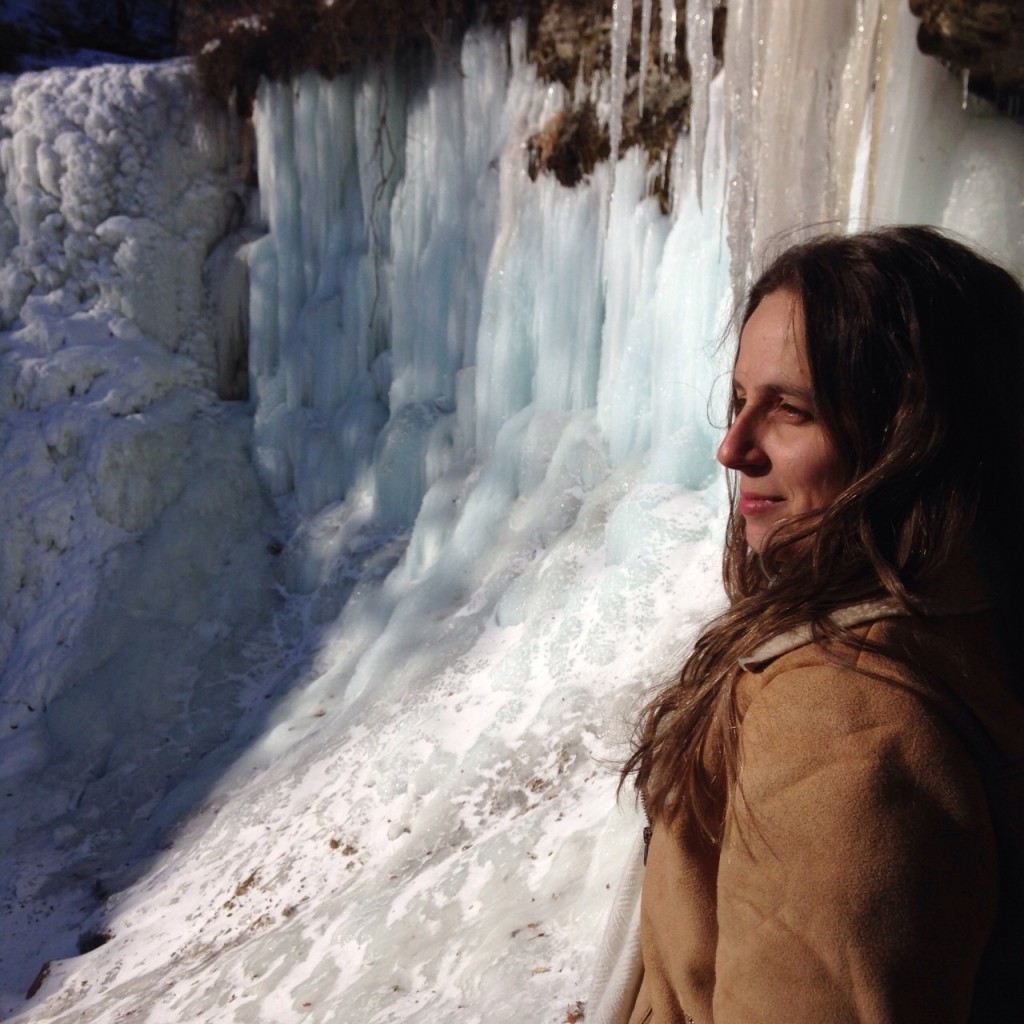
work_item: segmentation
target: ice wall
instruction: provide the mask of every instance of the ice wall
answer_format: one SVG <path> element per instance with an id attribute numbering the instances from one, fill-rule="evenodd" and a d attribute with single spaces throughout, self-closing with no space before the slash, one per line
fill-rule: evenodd
<path id="1" fill-rule="evenodd" d="M 737 279 L 741 277 L 755 253 L 797 228 L 836 220 L 862 226 L 890 222 L 918 222 L 946 226 L 996 254 L 1020 273 L 1024 265 L 1024 238 L 1019 199 L 1024 185 L 1020 130 L 972 99 L 964 106 L 956 79 L 916 50 L 916 21 L 901 4 L 879 0 L 814 5 L 791 0 L 730 2 L 726 69 L 747 68 L 742 74 L 727 70 L 729 97 L 726 125 L 736 165 L 728 199 L 729 231 Z"/>
<path id="2" fill-rule="evenodd" d="M 403 571 L 417 578 L 438 564 L 477 560 L 495 530 L 544 486 L 545 463 L 522 475 L 511 468 L 585 429 L 602 463 L 594 478 L 635 463 L 649 482 L 700 490 L 715 475 L 713 382 L 727 362 L 715 349 L 755 260 L 810 227 L 912 220 L 947 225 L 1022 266 L 1022 131 L 976 104 L 964 110 L 955 79 L 915 52 L 915 21 L 899 4 L 868 0 L 829 5 L 739 0 L 730 6 L 725 73 L 712 83 L 702 71 L 695 83 L 695 127 L 674 155 L 674 213 L 664 217 L 647 195 L 645 162 L 637 151 L 571 190 L 526 174 L 524 140 L 567 103 L 560 87 L 540 84 L 525 61 L 523 26 L 513 29 L 510 49 L 489 32 L 471 33 L 460 56 L 465 74 L 428 57 L 420 67 L 357 73 L 329 83 L 308 74 L 293 83 L 262 87 L 257 104 L 261 192 L 268 233 L 250 249 L 252 364 L 257 462 L 274 494 L 293 494 L 301 516 L 311 517 L 343 498 L 380 529 L 414 533 Z M 692 61 L 707 65 L 711 6 L 697 3 L 690 16 Z M 305 587 L 325 576 L 320 553 L 304 539 L 288 552 Z M 608 116 L 614 127 L 621 74 L 612 67 Z M 630 4 L 618 4 L 616 16 L 627 27 Z"/>
<path id="3" fill-rule="evenodd" d="M 679 399 L 688 388 L 706 392 L 714 371 L 706 353 L 721 325 L 726 259 L 715 206 L 705 218 L 682 190 L 676 228 L 646 196 L 645 167 L 637 152 L 622 165 L 613 198 L 607 168 L 573 191 L 546 177 L 530 183 L 523 158 L 523 139 L 567 102 L 559 88 L 539 85 L 524 60 L 522 26 L 514 34 L 510 64 L 498 39 L 484 32 L 470 36 L 461 55 L 465 77 L 441 63 L 427 76 L 352 75 L 329 84 L 308 74 L 294 84 L 263 87 L 256 106 L 267 235 L 252 245 L 252 362 L 258 462 L 271 489 L 280 495 L 294 489 L 300 510 L 310 514 L 344 495 L 356 480 L 365 485 L 381 523 L 410 527 L 431 484 L 467 461 L 486 462 L 516 422 L 541 414 L 562 424 L 587 410 L 597 414 L 613 466 L 649 451 L 652 437 L 668 445 L 695 431 L 712 436 L 703 405 Z M 328 169 L 313 175 L 303 170 L 319 134 L 336 141 L 340 134 L 321 119 L 323 110 L 352 126 L 348 144 L 317 151 Z M 685 458 L 668 477 L 703 481 L 711 466 L 685 467 Z M 724 185 L 720 138 L 710 187 Z M 689 261 L 692 295 L 672 280 Z M 396 165 L 382 173 L 380 151 Z M 694 337 L 690 346 L 678 344 L 680 332 Z"/>

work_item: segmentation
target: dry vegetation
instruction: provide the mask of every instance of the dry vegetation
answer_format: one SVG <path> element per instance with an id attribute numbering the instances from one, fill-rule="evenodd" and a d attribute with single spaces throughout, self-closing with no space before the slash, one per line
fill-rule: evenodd
<path id="1" fill-rule="evenodd" d="M 452 61 L 460 33 L 477 18 L 500 24 L 518 16 L 527 18 L 529 56 L 544 79 L 561 82 L 572 97 L 576 83 L 608 75 L 611 50 L 611 3 L 607 0 L 394 0 L 234 0 L 211 3 L 193 0 L 182 9 L 182 48 L 193 56 L 201 80 L 209 93 L 225 101 L 232 100 L 243 117 L 248 114 L 261 76 L 282 81 L 310 68 L 330 78 L 357 62 L 380 60 L 405 48 L 429 45 Z M 654 45 L 646 67 L 641 69 L 640 15 L 637 7 L 628 59 L 621 151 L 639 143 L 662 167 L 679 134 L 688 130 L 690 93 L 683 3 L 680 7 L 674 61 L 662 66 Z M 528 144 L 530 174 L 551 173 L 565 186 L 573 186 L 610 155 L 609 128 L 599 120 L 593 102 L 584 96 L 542 128 Z M 725 20 L 725 5 L 715 10 L 715 53 L 720 63 Z M 658 5 L 654 5 L 653 41 L 659 39 Z M 637 102 L 643 77 L 644 109 Z"/>
<path id="2" fill-rule="evenodd" d="M 622 117 L 622 133 L 618 156 L 637 144 L 645 150 L 652 165 L 661 166 L 662 172 L 653 188 L 665 207 L 669 206 L 667 160 L 680 134 L 689 130 L 690 98 L 690 68 L 686 58 L 685 4 L 677 0 L 678 15 L 675 39 L 675 60 L 664 65 L 657 51 L 661 30 L 659 4 L 652 4 L 651 46 L 646 66 L 641 67 L 642 46 L 640 4 L 635 3 L 631 40 L 626 59 L 626 86 Z M 611 64 L 611 2 L 601 0 L 512 0 L 519 12 L 528 16 L 528 53 L 544 78 L 563 83 L 571 97 L 577 82 L 608 75 Z M 610 155 L 609 126 L 599 123 L 593 105 L 585 98 L 547 125 L 529 141 L 530 175 L 551 171 L 563 185 L 572 186 Z M 721 67 L 727 7 L 723 3 L 714 9 L 713 39 L 716 72 Z M 643 83 L 643 110 L 639 105 L 641 79 Z"/>
<path id="3" fill-rule="evenodd" d="M 193 56 L 201 82 L 210 94 L 225 101 L 233 99 L 240 113 L 247 116 L 260 77 L 281 81 L 311 69 L 331 79 L 356 62 L 386 58 L 401 47 L 429 43 L 446 52 L 444 40 L 464 28 L 472 14 L 475 0 L 337 0 L 329 4 L 319 0 L 192 0 L 183 10 L 180 40 L 184 50 Z"/>

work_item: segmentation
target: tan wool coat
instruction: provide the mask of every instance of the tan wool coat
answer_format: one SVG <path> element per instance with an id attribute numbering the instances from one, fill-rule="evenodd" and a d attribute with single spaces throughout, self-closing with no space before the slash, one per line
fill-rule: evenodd
<path id="1" fill-rule="evenodd" d="M 745 659 L 736 695 L 741 718 L 739 786 L 728 797 L 722 843 L 714 846 L 691 829 L 654 824 L 639 906 L 643 978 L 629 1024 L 991 1024 L 1024 1021 L 1024 785 L 1024 708 L 1010 693 L 991 623 L 983 613 L 937 619 L 924 626 L 906 617 L 885 617 L 857 625 L 857 634 L 906 653 L 898 658 L 850 652 L 840 665 L 807 636 L 789 635 Z"/>

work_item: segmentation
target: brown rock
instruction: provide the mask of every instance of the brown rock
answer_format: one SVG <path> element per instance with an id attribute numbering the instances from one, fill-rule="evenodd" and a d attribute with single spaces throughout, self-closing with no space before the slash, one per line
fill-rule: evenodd
<path id="1" fill-rule="evenodd" d="M 970 91 L 995 101 L 1001 108 L 1019 111 L 1021 96 L 1024 91 L 1024 0 L 909 0 L 911 12 L 921 19 L 918 34 L 918 46 L 923 53 L 936 57 L 956 73 L 967 72 Z"/>
<path id="2" fill-rule="evenodd" d="M 661 65 L 657 42 L 660 36 L 660 5 L 653 4 L 648 66 L 641 68 L 641 30 L 640 3 L 636 3 L 632 25 L 632 36 L 627 55 L 626 90 L 622 115 L 620 155 L 634 145 L 643 146 L 651 163 L 667 166 L 667 157 L 680 134 L 689 130 L 690 96 L 690 69 L 686 60 L 685 5 L 677 2 L 678 12 L 675 61 L 668 68 Z M 589 82 L 595 75 L 609 76 L 611 53 L 611 6 L 608 0 L 499 0 L 491 12 L 501 16 L 528 15 L 528 55 L 542 77 L 562 83 L 571 96 L 577 81 Z M 592 103 L 585 101 L 553 117 L 529 142 L 529 168 L 532 178 L 542 172 L 553 173 L 562 185 L 572 186 L 590 173 L 596 163 L 610 156 L 609 128 L 599 123 Z M 727 6 L 723 4 L 714 10 L 713 41 L 716 74 L 721 67 Z M 668 203 L 667 174 L 663 174 L 654 187 L 664 205 Z M 639 105 L 641 75 L 644 83 L 644 107 L 641 113 Z"/>
<path id="3" fill-rule="evenodd" d="M 25 996 L 26 1000 L 33 998 L 38 992 L 49 975 L 51 968 L 51 961 L 46 961 L 41 967 L 27 991 Z"/>

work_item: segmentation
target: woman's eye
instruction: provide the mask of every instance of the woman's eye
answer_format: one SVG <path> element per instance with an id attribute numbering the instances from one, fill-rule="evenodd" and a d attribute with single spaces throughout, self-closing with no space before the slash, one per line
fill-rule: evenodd
<path id="1" fill-rule="evenodd" d="M 778 407 L 781 412 L 789 418 L 798 421 L 806 421 L 812 419 L 812 414 L 805 409 L 784 401 L 780 401 Z"/>

